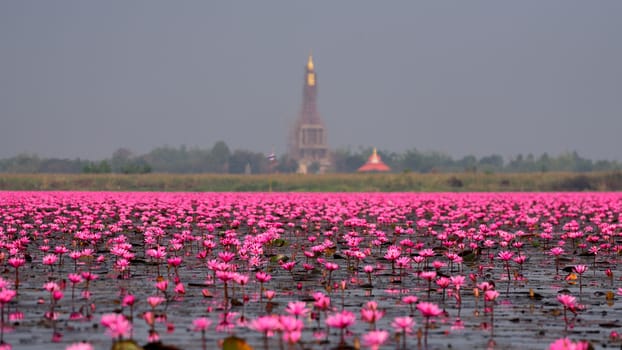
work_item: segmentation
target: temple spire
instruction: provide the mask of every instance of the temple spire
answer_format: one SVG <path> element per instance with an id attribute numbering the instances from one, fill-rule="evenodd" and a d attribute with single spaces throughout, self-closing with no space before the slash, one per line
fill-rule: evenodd
<path id="1" fill-rule="evenodd" d="M 315 86 L 316 82 L 316 78 L 314 70 L 314 65 L 312 55 L 310 54 L 308 58 L 308 60 L 306 68 L 306 85 L 309 86 Z"/>
<path id="2" fill-rule="evenodd" d="M 374 146 L 373 151 L 373 153 L 371 157 L 369 158 L 369 162 L 374 164 L 378 163 L 382 162 L 381 161 L 377 153 L 377 150 Z"/>
<path id="3" fill-rule="evenodd" d="M 290 140 L 290 157 L 298 161 L 299 167 L 298 171 L 302 173 L 306 173 L 310 171 L 321 173 L 327 171 L 330 165 L 330 155 L 328 150 L 326 129 L 321 119 L 317 109 L 317 103 L 318 81 L 312 54 L 309 54 L 304 71 L 303 99 L 300 113 L 293 128 Z"/>

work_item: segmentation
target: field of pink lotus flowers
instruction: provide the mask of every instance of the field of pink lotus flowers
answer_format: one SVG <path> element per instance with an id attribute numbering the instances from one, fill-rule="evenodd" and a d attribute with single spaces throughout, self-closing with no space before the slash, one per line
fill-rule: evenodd
<path id="1" fill-rule="evenodd" d="M 281 193 L 108 193 L 86 192 L 0 192 L 0 349 L 156 349 L 166 345 L 181 349 L 417 349 L 483 348 L 498 349 L 560 349 L 619 348 L 622 344 L 622 273 L 619 268 L 622 249 L 622 193 L 476 193 L 395 194 Z"/>

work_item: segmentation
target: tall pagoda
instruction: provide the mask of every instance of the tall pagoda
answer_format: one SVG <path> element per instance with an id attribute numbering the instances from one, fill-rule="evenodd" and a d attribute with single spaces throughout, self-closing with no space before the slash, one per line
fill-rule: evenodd
<path id="1" fill-rule="evenodd" d="M 330 165 L 330 160 L 329 151 L 327 143 L 327 135 L 325 126 L 321 119 L 317 109 L 317 86 L 318 81 L 312 56 L 309 55 L 305 71 L 303 91 L 303 97 L 301 109 L 290 136 L 290 156 L 297 161 L 299 165 L 298 172 L 302 173 L 306 173 L 312 170 L 312 166 L 318 168 L 314 169 L 321 173 L 326 171 Z"/>

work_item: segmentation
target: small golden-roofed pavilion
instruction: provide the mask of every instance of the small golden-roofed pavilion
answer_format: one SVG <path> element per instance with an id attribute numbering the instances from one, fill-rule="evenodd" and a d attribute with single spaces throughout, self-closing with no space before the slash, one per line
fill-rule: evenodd
<path id="1" fill-rule="evenodd" d="M 384 163 L 381 158 L 377 153 L 376 147 L 375 149 L 374 147 L 372 155 L 368 159 L 366 163 L 357 170 L 359 172 L 387 172 L 392 169 Z"/>

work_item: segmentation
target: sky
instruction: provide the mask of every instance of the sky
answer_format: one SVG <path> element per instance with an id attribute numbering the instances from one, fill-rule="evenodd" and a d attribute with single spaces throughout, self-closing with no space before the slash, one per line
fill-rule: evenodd
<path id="1" fill-rule="evenodd" d="M 556 155 L 574 151 L 589 159 L 622 160 L 622 1 L 534 0 L 510 1 L 374 1 L 368 0 L 318 1 L 139 1 L 51 1 L 0 1 L 0 159 L 26 152 L 44 157 L 104 159 L 123 146 L 138 155 L 162 146 L 208 149 L 222 139 L 230 148 L 281 154 L 287 150 L 288 132 L 300 110 L 306 56 L 312 53 L 318 78 L 318 109 L 326 125 L 330 149 L 370 147 L 396 152 L 414 149 L 447 153 L 454 158 L 500 154 L 507 158 L 527 153 Z"/>

